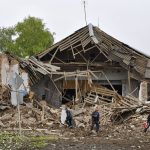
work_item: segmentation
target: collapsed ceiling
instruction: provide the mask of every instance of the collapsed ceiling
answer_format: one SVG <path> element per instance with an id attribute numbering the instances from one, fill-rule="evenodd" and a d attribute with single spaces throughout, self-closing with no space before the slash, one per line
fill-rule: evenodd
<path id="1" fill-rule="evenodd" d="M 88 25 L 78 30 L 69 36 L 57 43 L 52 46 L 48 49 L 41 53 L 36 55 L 36 58 L 42 61 L 48 62 L 55 65 L 60 64 L 66 64 L 64 65 L 71 64 L 76 58 L 80 55 L 83 59 L 86 65 L 87 64 L 92 64 L 101 54 L 106 58 L 105 62 L 116 62 L 122 67 L 129 71 L 131 70 L 139 75 L 143 78 L 149 78 L 150 74 L 150 69 L 148 65 L 150 61 L 150 58 L 144 54 L 135 49 L 132 48 L 107 34 L 103 31 L 97 27 L 96 27 L 91 24 Z M 85 56 L 89 51 L 95 51 L 95 49 L 99 51 L 93 59 L 89 62 Z M 64 57 L 67 57 L 66 53 L 64 52 L 68 52 L 70 57 L 69 61 L 65 61 L 58 57 L 61 55 Z"/>

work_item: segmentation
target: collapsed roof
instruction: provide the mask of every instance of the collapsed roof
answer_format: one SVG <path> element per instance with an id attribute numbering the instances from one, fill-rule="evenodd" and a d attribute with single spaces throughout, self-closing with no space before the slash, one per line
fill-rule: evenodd
<path id="1" fill-rule="evenodd" d="M 55 59 L 56 55 L 58 52 L 63 54 L 66 51 L 71 51 L 72 53 L 72 57 L 75 59 L 77 55 L 81 55 L 86 53 L 86 52 L 94 50 L 95 48 L 99 50 L 101 54 L 103 54 L 107 61 L 113 62 L 117 62 L 121 66 L 127 70 L 131 70 L 129 69 L 135 70 L 133 71 L 137 73 L 143 78 L 149 78 L 150 76 L 150 57 L 142 53 L 137 50 L 118 40 L 107 34 L 103 31 L 97 27 L 92 25 L 93 24 L 89 24 L 88 26 L 83 27 L 64 39 L 58 42 L 43 52 L 36 55 L 37 58 L 42 61 L 48 61 L 49 63 L 53 63 L 54 58 Z M 66 64 L 68 63 L 62 61 L 58 58 L 56 58 L 60 63 L 64 63 Z"/>

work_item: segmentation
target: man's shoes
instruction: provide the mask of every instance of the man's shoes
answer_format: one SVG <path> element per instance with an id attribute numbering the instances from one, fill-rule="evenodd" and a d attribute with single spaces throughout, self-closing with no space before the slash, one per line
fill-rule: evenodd
<path id="1" fill-rule="evenodd" d="M 72 124 L 70 127 L 69 125 L 69 128 L 73 128 Z"/>
<path id="2" fill-rule="evenodd" d="M 147 132 L 147 128 L 145 128 L 144 130 L 145 134 Z"/>
<path id="3" fill-rule="evenodd" d="M 95 130 L 91 130 L 92 133 L 95 134 L 96 134 L 96 131 Z"/>

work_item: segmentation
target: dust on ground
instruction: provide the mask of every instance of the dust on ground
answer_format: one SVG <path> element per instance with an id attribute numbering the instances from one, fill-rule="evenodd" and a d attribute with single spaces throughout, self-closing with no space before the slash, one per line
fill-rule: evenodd
<path id="1" fill-rule="evenodd" d="M 122 126 L 103 126 L 98 134 L 93 133 L 90 131 L 85 131 L 82 129 L 70 129 L 66 130 L 66 129 L 61 131 L 62 133 L 63 138 L 60 139 L 56 141 L 51 142 L 45 147 L 40 150 L 78 150 L 85 150 L 83 149 L 90 150 L 138 150 L 136 149 L 142 150 L 146 150 L 150 149 L 150 131 L 146 133 L 143 133 L 142 127 L 141 129 L 137 131 L 136 129 L 134 130 L 124 129 L 122 128 L 126 128 L 126 126 Z"/>
<path id="2" fill-rule="evenodd" d="M 90 150 L 143 150 L 149 150 L 150 148 L 150 130 L 146 133 L 143 132 L 143 128 L 127 124 L 115 125 L 109 124 L 111 125 L 102 125 L 99 133 L 97 134 L 93 132 L 90 131 L 90 128 L 86 130 L 83 128 L 76 128 L 70 129 L 64 126 L 60 128 L 54 128 L 53 131 L 54 135 L 47 134 L 41 131 L 41 133 L 35 133 L 30 131 L 26 131 L 22 134 L 25 136 L 21 137 L 8 135 L 7 137 L 2 136 L 0 137 L 4 139 L 0 141 L 0 149 L 3 150 L 57 150 L 85 150 L 83 149 Z"/>

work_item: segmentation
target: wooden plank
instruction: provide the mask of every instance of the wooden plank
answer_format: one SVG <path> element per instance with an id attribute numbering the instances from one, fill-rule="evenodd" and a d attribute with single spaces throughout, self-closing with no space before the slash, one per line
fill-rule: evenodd
<path id="1" fill-rule="evenodd" d="M 131 83 L 130 72 L 130 68 L 129 66 L 128 75 L 128 83 L 129 89 L 129 93 L 131 93 Z"/>
<path id="2" fill-rule="evenodd" d="M 78 100 L 78 76 L 76 74 L 75 81 L 75 92 L 76 94 L 75 101 Z"/>
<path id="3" fill-rule="evenodd" d="M 59 48 L 58 46 L 55 52 L 52 56 L 52 57 L 49 62 L 50 63 L 51 63 L 59 49 Z"/>
<path id="4" fill-rule="evenodd" d="M 64 64 L 68 64 L 67 63 L 63 61 L 55 56 L 55 60 L 56 59 L 62 63 Z M 50 56 L 54 56 L 53 55 L 49 53 Z"/>

